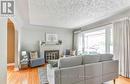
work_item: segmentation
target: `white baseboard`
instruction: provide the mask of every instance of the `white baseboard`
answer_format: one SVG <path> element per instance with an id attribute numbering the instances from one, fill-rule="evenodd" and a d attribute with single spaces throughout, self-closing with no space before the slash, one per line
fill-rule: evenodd
<path id="1" fill-rule="evenodd" d="M 7 66 L 14 66 L 16 64 L 14 63 L 11 63 L 7 64 Z"/>
<path id="2" fill-rule="evenodd" d="M 15 63 L 10 63 L 6 65 L 9 66 L 14 66 L 14 71 L 20 71 L 18 70 L 20 69 L 15 67 Z"/>
<path id="3" fill-rule="evenodd" d="M 14 71 L 19 71 L 19 68 L 14 68 Z"/>

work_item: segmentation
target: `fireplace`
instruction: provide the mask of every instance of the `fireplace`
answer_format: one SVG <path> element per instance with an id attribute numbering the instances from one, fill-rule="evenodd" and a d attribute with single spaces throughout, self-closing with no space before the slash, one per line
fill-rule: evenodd
<path id="1" fill-rule="evenodd" d="M 45 61 L 47 64 L 48 60 L 52 60 L 59 59 L 59 50 L 46 50 L 44 51 Z"/>

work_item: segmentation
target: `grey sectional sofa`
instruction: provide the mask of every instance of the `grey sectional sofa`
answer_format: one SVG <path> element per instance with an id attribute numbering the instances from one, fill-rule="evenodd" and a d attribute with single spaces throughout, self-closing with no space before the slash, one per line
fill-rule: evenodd
<path id="1" fill-rule="evenodd" d="M 116 79 L 118 76 L 118 60 L 112 60 L 113 55 L 109 54 L 103 54 L 101 55 L 94 55 L 78 56 L 72 57 L 60 58 L 58 61 L 58 67 L 52 67 L 49 63 L 47 66 L 47 76 L 49 84 L 103 84 L 101 83 Z"/>

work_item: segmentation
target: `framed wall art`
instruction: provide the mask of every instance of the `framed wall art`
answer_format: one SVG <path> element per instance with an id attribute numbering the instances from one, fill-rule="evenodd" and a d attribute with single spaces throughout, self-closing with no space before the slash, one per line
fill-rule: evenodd
<path id="1" fill-rule="evenodd" d="M 50 33 L 46 32 L 46 38 L 45 36 L 46 44 L 54 44 L 58 43 L 58 35 L 55 33 Z"/>

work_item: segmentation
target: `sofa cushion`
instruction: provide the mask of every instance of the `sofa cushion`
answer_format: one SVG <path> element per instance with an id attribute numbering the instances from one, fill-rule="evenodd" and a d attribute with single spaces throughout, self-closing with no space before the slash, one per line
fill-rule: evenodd
<path id="1" fill-rule="evenodd" d="M 98 55 L 84 55 L 83 58 L 83 64 L 95 63 L 100 61 L 100 56 Z"/>
<path id="2" fill-rule="evenodd" d="M 71 56 L 73 57 L 60 58 L 58 62 L 58 67 L 61 68 L 71 67 L 81 65 L 82 63 L 82 56 Z"/>
<path id="3" fill-rule="evenodd" d="M 100 61 L 107 61 L 112 60 L 113 56 L 112 54 L 99 54 L 100 58 Z"/>
<path id="4" fill-rule="evenodd" d="M 33 67 L 42 65 L 46 62 L 44 62 L 44 58 L 39 58 L 35 59 L 30 59 L 30 64 L 29 62 L 30 67 Z"/>

